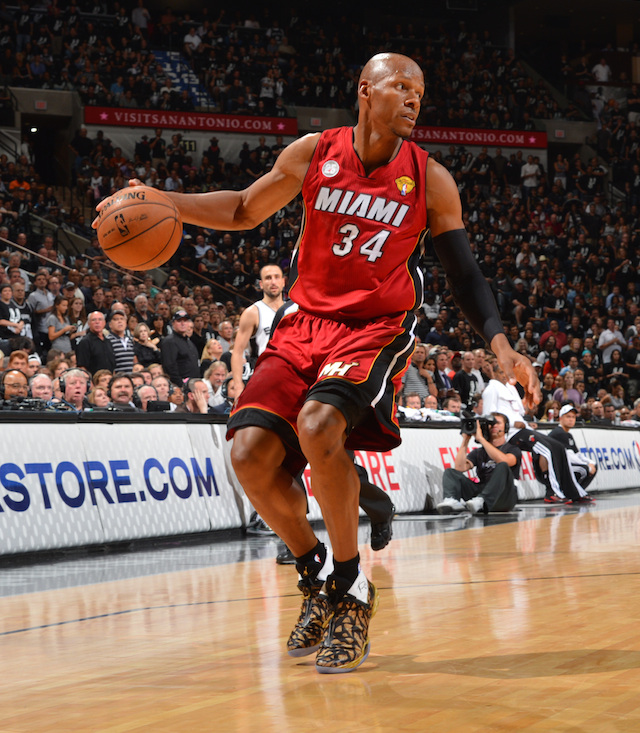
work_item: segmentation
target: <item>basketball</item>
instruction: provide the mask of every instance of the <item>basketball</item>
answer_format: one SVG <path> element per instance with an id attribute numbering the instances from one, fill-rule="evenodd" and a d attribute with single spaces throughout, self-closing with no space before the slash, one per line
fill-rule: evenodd
<path id="1" fill-rule="evenodd" d="M 97 237 L 104 252 L 116 264 L 128 269 L 139 270 L 147 270 L 164 264 L 176 252 L 182 237 L 182 222 L 179 212 L 169 197 L 162 192 L 144 185 L 121 190 L 111 198 L 98 215 Z"/>

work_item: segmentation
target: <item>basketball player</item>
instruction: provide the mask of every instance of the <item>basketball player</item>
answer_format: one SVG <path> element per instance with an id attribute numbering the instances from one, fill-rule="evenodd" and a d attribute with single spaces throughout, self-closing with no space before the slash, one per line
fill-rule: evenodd
<path id="1" fill-rule="evenodd" d="M 244 190 L 170 195 L 185 222 L 222 231 L 252 229 L 303 192 L 305 219 L 292 269 L 289 297 L 298 305 L 284 314 L 228 422 L 234 470 L 256 510 L 294 552 L 303 599 L 300 617 L 287 643 L 290 655 L 300 656 L 317 651 L 315 668 L 322 673 L 350 672 L 361 664 L 369 652 L 368 626 L 378 602 L 378 592 L 360 568 L 357 541 L 359 480 L 347 449 L 388 450 L 401 442 L 394 401 L 414 348 L 415 311 L 422 301 L 423 284 L 418 267 L 419 246 L 427 227 L 431 228 L 435 250 L 448 276 L 450 288 L 467 319 L 489 344 L 511 381 L 520 380 L 531 408 L 540 400 L 537 376 L 527 359 L 510 348 L 490 288 L 473 257 L 463 225 L 460 198 L 452 176 L 417 145 L 408 141 L 417 120 L 425 82 L 419 66 L 406 56 L 383 53 L 366 62 L 358 83 L 359 120 L 356 126 L 306 135 L 283 150 L 272 169 Z M 292 478 L 308 460 L 314 494 L 319 502 L 333 549 L 333 562 L 305 516 L 306 497 Z"/>
<path id="2" fill-rule="evenodd" d="M 263 292 L 263 298 L 245 309 L 241 316 L 231 355 L 231 376 L 233 380 L 234 404 L 244 389 L 243 373 L 245 365 L 244 359 L 247 348 L 251 343 L 250 367 L 252 371 L 257 359 L 264 351 L 268 343 L 273 322 L 277 311 L 284 303 L 282 295 L 285 283 L 282 269 L 277 265 L 264 265 L 260 271 L 260 287 Z M 262 534 L 274 534 L 258 514 L 253 512 L 246 532 Z"/>
<path id="3" fill-rule="evenodd" d="M 243 359 L 248 344 L 252 343 L 253 366 L 255 359 L 263 353 L 268 343 L 272 329 L 279 321 L 291 301 L 284 305 L 282 294 L 285 282 L 282 270 L 278 265 L 264 265 L 260 272 L 260 286 L 264 294 L 263 299 L 248 307 L 241 316 L 231 358 L 233 386 L 233 403 L 237 400 L 244 388 L 243 373 Z M 384 491 L 370 482 L 365 469 L 355 463 L 360 483 L 359 503 L 371 521 L 371 546 L 375 551 L 383 549 L 390 542 L 392 535 L 391 524 L 395 510 L 393 503 Z M 257 513 L 253 513 L 248 531 L 255 533 L 273 533 Z M 296 559 L 285 544 L 281 549 L 276 559 L 279 564 L 292 564 Z M 302 486 L 301 472 L 296 478 L 297 483 Z"/>
<path id="4" fill-rule="evenodd" d="M 277 311 L 283 304 L 284 275 L 280 266 L 270 264 L 262 267 L 260 271 L 260 287 L 263 292 L 263 298 L 245 309 L 241 315 L 231 357 L 231 372 L 234 383 L 236 400 L 244 389 L 243 372 L 243 357 L 248 346 L 252 341 L 252 355 L 254 363 L 256 358 L 262 354 L 268 343 L 271 331 L 271 327 Z"/>

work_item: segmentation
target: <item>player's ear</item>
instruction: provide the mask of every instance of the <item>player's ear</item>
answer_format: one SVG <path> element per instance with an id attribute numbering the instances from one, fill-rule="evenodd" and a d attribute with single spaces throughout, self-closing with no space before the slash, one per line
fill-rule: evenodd
<path id="1" fill-rule="evenodd" d="M 361 79 L 359 83 L 358 88 L 358 96 L 367 99 L 369 98 L 371 90 L 371 82 L 365 79 Z"/>

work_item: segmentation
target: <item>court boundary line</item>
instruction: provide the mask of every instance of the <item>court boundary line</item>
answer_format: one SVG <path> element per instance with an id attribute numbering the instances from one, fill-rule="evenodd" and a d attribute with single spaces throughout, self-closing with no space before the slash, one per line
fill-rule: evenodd
<path id="1" fill-rule="evenodd" d="M 34 626 L 0 632 L 0 638 L 27 632 L 59 627 L 73 624 L 149 611 L 174 609 L 235 603 L 243 603 L 273 599 L 299 598 L 299 594 L 288 593 L 271 596 L 261 596 L 250 598 L 244 598 L 193 602 L 189 603 L 169 604 L 126 609 L 91 616 L 65 620 Z M 395 585 L 391 587 L 378 586 L 378 590 L 389 590 L 419 588 L 436 588 L 491 584 L 499 583 L 528 582 L 559 580 L 573 578 L 605 578 L 639 576 L 640 571 L 621 573 L 604 573 L 580 575 L 573 575 L 521 577 L 514 577 L 489 580 L 471 580 L 447 583 Z"/>

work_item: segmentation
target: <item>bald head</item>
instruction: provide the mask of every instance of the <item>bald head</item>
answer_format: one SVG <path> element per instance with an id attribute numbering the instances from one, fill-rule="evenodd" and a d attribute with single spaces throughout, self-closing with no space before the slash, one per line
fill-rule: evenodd
<path id="1" fill-rule="evenodd" d="M 359 78 L 359 85 L 364 81 L 375 84 L 388 77 L 401 72 L 410 76 L 416 75 L 423 79 L 423 74 L 418 64 L 408 57 L 401 54 L 391 53 L 386 52 L 374 55 L 364 66 Z"/>

